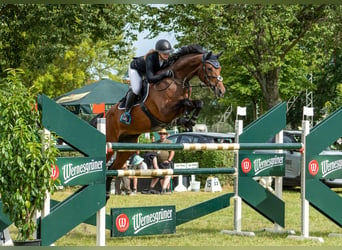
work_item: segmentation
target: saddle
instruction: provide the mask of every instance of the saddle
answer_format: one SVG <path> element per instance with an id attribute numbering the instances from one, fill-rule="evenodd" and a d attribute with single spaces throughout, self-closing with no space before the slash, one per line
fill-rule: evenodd
<path id="1" fill-rule="evenodd" d="M 142 84 L 142 88 L 140 94 L 136 97 L 134 101 L 134 105 L 132 106 L 136 106 L 140 104 L 141 103 L 145 102 L 146 99 L 149 93 L 149 87 L 150 87 L 148 82 L 147 79 L 143 79 Z M 123 110 L 125 109 L 125 105 L 128 92 L 133 90 L 129 89 L 125 96 L 119 101 L 119 106 L 117 107 L 121 110 Z"/>
<path id="2" fill-rule="evenodd" d="M 161 121 L 152 115 L 144 103 L 149 95 L 149 91 L 150 85 L 147 80 L 148 79 L 143 79 L 142 84 L 142 88 L 141 92 L 134 101 L 133 107 L 136 106 L 140 105 L 141 109 L 151 121 L 151 131 L 157 131 L 164 127 L 168 124 Z M 128 92 L 127 92 L 125 96 L 119 102 L 118 109 L 121 110 L 125 110 L 126 99 Z M 128 91 L 132 91 L 130 88 Z"/>

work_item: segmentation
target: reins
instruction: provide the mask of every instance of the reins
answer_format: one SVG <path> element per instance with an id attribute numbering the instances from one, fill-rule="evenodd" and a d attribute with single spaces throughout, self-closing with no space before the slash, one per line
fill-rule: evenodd
<path id="1" fill-rule="evenodd" d="M 181 85 L 182 85 L 182 88 L 190 88 L 191 86 L 189 82 L 190 81 L 186 81 L 187 77 L 187 75 L 183 80 L 183 81 L 180 80 L 174 77 L 174 73 L 172 70 L 172 75 L 171 80 L 172 78 L 171 82 L 167 81 L 168 84 L 165 88 L 161 89 L 157 89 L 155 90 L 162 92 L 160 91 L 164 91 L 168 89 L 172 84 Z"/>

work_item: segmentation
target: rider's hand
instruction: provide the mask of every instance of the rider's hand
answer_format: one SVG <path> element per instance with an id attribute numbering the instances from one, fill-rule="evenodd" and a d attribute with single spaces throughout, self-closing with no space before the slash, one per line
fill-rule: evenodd
<path id="1" fill-rule="evenodd" d="M 167 77 L 172 77 L 173 75 L 173 74 L 172 70 L 167 70 L 164 72 L 164 76 Z"/>

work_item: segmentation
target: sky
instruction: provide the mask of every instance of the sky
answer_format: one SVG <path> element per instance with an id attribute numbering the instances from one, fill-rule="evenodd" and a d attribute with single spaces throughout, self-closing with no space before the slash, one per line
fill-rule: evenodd
<path id="1" fill-rule="evenodd" d="M 155 43 L 160 39 L 167 39 L 171 44 L 173 48 L 176 42 L 175 35 L 174 37 L 174 32 L 163 32 L 155 38 L 151 39 L 144 39 L 144 35 L 145 37 L 148 33 L 148 31 L 144 31 L 144 32 L 138 34 L 138 40 L 132 45 L 137 48 L 135 56 L 142 56 L 146 54 L 149 50 L 155 47 Z M 152 4 L 150 5 L 156 7 L 161 6 L 166 4 Z"/>
<path id="2" fill-rule="evenodd" d="M 138 35 L 138 40 L 133 44 L 136 49 L 135 57 L 136 56 L 142 56 L 146 54 L 149 50 L 154 48 L 155 47 L 155 43 L 160 39 L 167 39 L 171 44 L 174 48 L 174 44 L 176 43 L 176 39 L 173 33 L 164 32 L 155 38 L 151 39 L 144 39 L 144 35 L 145 36 L 149 33 L 147 32 L 143 32 Z"/>

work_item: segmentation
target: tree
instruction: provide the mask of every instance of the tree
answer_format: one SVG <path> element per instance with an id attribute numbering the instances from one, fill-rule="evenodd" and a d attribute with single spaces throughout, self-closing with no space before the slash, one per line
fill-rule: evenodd
<path id="1" fill-rule="evenodd" d="M 322 115 L 333 112 L 334 111 L 342 106 L 342 56 L 341 49 L 336 49 L 333 56 L 328 64 L 326 65 L 325 70 L 315 76 L 318 88 L 314 95 L 316 96 L 316 106 L 323 108 L 324 111 Z M 315 116 L 319 114 L 319 112 L 315 112 Z"/>
<path id="2" fill-rule="evenodd" d="M 145 24 L 152 30 L 152 34 L 158 30 L 171 31 L 177 31 L 177 39 L 181 45 L 199 41 L 209 49 L 223 50 L 225 52 L 221 60 L 224 78 L 229 79 L 233 74 L 235 79 L 241 78 L 245 83 L 228 82 L 228 92 L 233 89 L 243 92 L 246 88 L 239 89 L 243 85 L 248 85 L 255 89 L 254 83 L 258 85 L 267 110 L 282 100 L 282 95 L 288 96 L 290 92 L 308 87 L 307 75 L 313 70 L 321 65 L 322 54 L 331 53 L 329 47 L 322 48 L 321 44 L 326 44 L 327 37 L 331 37 L 336 27 L 333 25 L 331 13 L 336 7 L 328 5 L 225 5 L 170 5 L 159 7 L 159 12 L 154 14 L 153 10 L 145 10 L 154 15 Z M 245 69 L 239 72 L 232 72 L 229 68 Z M 258 101 L 259 97 L 253 94 L 252 100 Z M 156 20 L 164 25 L 156 27 Z M 227 75 L 226 70 L 232 75 Z M 246 78 L 250 79 L 246 83 Z"/>
<path id="3" fill-rule="evenodd" d="M 26 88 L 22 82 L 21 76 L 23 72 L 19 70 L 12 69 L 8 71 L 8 76 L 0 81 L 0 146 L 1 150 L 0 155 L 0 191 L 3 210 L 18 229 L 18 240 L 25 240 L 32 239 L 33 234 L 37 229 L 35 217 L 37 211 L 42 211 L 47 192 L 53 193 L 56 189 L 55 182 L 51 177 L 51 167 L 56 165 L 56 158 L 59 153 L 55 146 L 51 143 L 47 144 L 43 144 L 42 139 L 48 139 L 42 135 L 43 131 L 40 112 L 35 108 L 36 100 L 36 93 L 32 91 L 32 88 Z"/>
<path id="4" fill-rule="evenodd" d="M 122 80 L 119 76 L 124 76 L 127 71 L 127 65 L 133 56 L 132 53 L 118 57 L 113 56 L 108 49 L 111 45 L 103 41 L 99 41 L 95 44 L 89 39 L 85 39 L 82 43 L 65 52 L 63 56 L 57 58 L 50 64 L 48 66 L 45 73 L 37 77 L 33 84 L 38 91 L 52 97 L 58 96 L 70 91 L 81 87 L 88 83 L 98 80 L 104 77 L 109 77 L 109 78 L 119 82 Z"/>
<path id="5" fill-rule="evenodd" d="M 45 75 L 48 69 L 52 71 L 57 69 L 51 64 L 60 62 L 67 57 L 71 58 L 70 55 L 76 46 L 80 46 L 85 41 L 89 41 L 91 45 L 99 45 L 99 41 L 106 45 L 107 54 L 110 58 L 123 59 L 124 62 L 131 51 L 132 41 L 136 39 L 136 35 L 133 31 L 141 21 L 141 16 L 136 14 L 139 10 L 139 5 L 119 5 L 115 4 L 111 5 L 105 4 L 100 5 L 78 4 L 53 5 L 49 4 L 0 4 L 0 77 L 5 77 L 5 70 L 9 68 L 22 68 L 26 73 L 26 83 L 31 83 L 40 76 Z M 77 56 L 71 62 L 79 64 Z"/>

